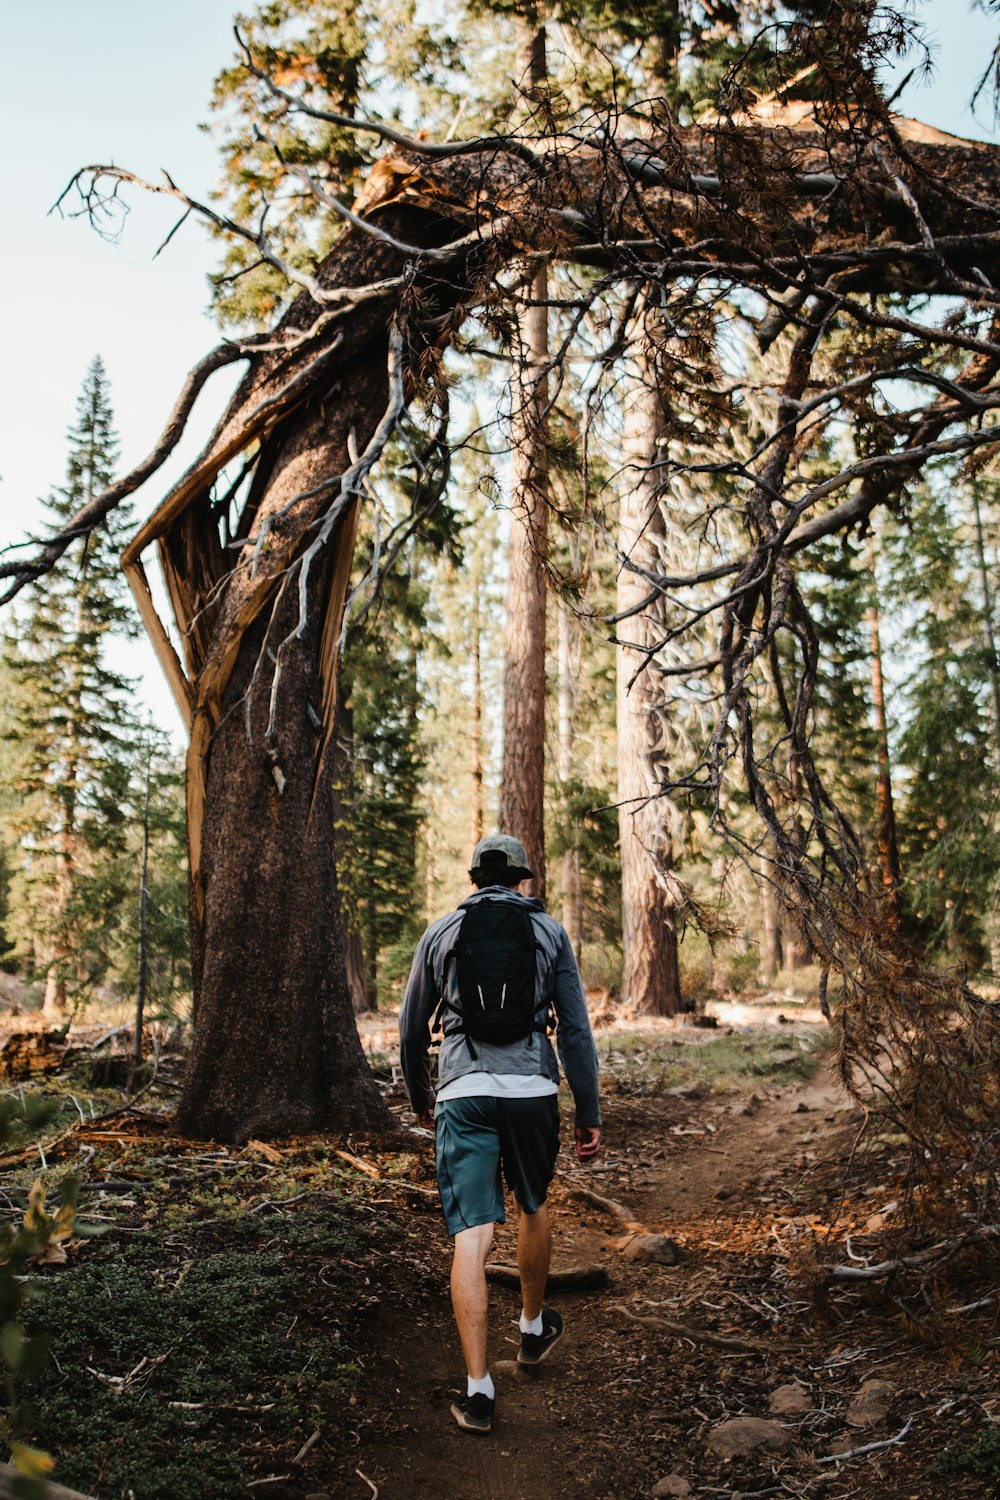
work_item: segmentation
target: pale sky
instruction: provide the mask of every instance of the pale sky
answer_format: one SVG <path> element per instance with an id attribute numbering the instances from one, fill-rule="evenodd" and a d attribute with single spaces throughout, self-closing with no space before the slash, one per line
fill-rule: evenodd
<path id="1" fill-rule="evenodd" d="M 77 167 L 111 161 L 153 179 L 163 167 L 193 196 L 207 196 L 217 176 L 215 142 L 197 128 L 207 118 L 212 79 L 233 57 L 232 0 L 50 0 L 29 7 L 19 0 L 0 0 L 6 71 L 0 109 L 6 146 L 4 157 L 4 325 L 6 356 L 0 363 L 0 547 L 21 539 L 38 520 L 37 499 L 64 478 L 66 434 L 87 364 L 99 352 L 107 366 L 125 470 L 151 449 L 188 369 L 217 341 L 217 333 L 207 309 L 207 277 L 218 252 L 202 229 L 189 222 L 156 261 L 151 255 L 176 218 L 176 204 L 130 194 L 131 214 L 119 244 L 106 244 L 85 222 L 47 213 Z M 990 56 L 999 21 L 957 0 L 915 0 L 912 11 L 923 18 L 939 50 L 936 72 L 930 86 L 910 85 L 895 108 L 957 134 L 1000 140 L 986 98 L 973 117 L 966 104 Z M 147 515 L 199 448 L 225 403 L 234 376 L 221 371 L 204 392 L 196 420 L 180 450 L 135 499 L 137 515 Z M 137 645 L 122 665 L 141 680 L 141 692 L 159 721 L 179 735 L 179 719 L 150 651 Z"/>

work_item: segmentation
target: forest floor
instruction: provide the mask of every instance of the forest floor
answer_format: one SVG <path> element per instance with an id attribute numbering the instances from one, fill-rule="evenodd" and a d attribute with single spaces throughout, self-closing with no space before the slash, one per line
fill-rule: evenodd
<path id="1" fill-rule="evenodd" d="M 499 1398 L 491 1437 L 463 1435 L 448 1415 L 463 1374 L 447 1296 L 449 1249 L 435 1195 L 431 1139 L 414 1131 L 378 1141 L 324 1137 L 232 1148 L 178 1141 L 170 1130 L 170 1072 L 129 1112 L 91 1119 L 122 1104 L 118 1090 L 95 1090 L 76 1066 L 38 1085 L 64 1112 L 41 1143 L 8 1150 L 3 1163 L 10 1215 L 38 1174 L 51 1187 L 72 1166 L 85 1182 L 80 1215 L 106 1233 L 69 1242 L 66 1261 L 41 1267 L 30 1322 L 53 1333 L 54 1364 L 26 1385 L 30 1436 L 58 1457 L 56 1479 L 107 1500 L 228 1500 L 251 1495 L 286 1500 L 525 1500 L 774 1495 L 822 1500 L 987 1497 L 1000 1482 L 999 1308 L 987 1268 L 954 1264 L 919 1285 L 900 1276 L 831 1283 L 831 1265 L 876 1263 L 892 1255 L 904 1150 L 890 1137 L 861 1159 L 853 1150 L 860 1118 L 839 1089 L 813 1018 L 754 1007 L 723 1010 L 716 1031 L 666 1023 L 615 1027 L 601 1034 L 606 1143 L 595 1166 L 580 1167 L 565 1143 L 551 1195 L 556 1270 L 598 1267 L 607 1285 L 551 1294 L 566 1321 L 566 1337 L 538 1372 L 516 1367 L 518 1293 L 500 1284 L 491 1291 L 491 1363 Z M 398 1113 L 389 1035 L 374 1021 L 366 1035 Z M 514 1261 L 513 1226 L 498 1230 L 493 1261 Z"/>

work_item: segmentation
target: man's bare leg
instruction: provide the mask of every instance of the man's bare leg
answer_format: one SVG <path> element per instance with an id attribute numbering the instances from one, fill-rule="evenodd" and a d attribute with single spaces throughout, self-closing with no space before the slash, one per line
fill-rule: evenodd
<path id="1" fill-rule="evenodd" d="M 547 1203 L 543 1203 L 535 1213 L 520 1212 L 518 1240 L 518 1266 L 522 1295 L 523 1315 L 532 1322 L 541 1314 L 551 1255 L 551 1235 Z"/>
<path id="2" fill-rule="evenodd" d="M 493 1241 L 494 1225 L 490 1223 L 459 1231 L 455 1237 L 451 1276 L 451 1292 L 453 1308 L 468 1372 L 470 1379 L 479 1380 L 487 1376 L 488 1297 L 485 1270 L 486 1261 Z"/>

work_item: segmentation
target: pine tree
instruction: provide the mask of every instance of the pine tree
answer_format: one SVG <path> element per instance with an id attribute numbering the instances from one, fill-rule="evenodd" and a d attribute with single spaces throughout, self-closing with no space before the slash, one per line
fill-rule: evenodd
<path id="1" fill-rule="evenodd" d="M 101 978 L 108 965 L 103 939 L 114 918 L 113 906 L 97 895 L 91 907 L 81 897 L 97 870 L 123 856 L 127 839 L 126 800 L 136 728 L 133 712 L 134 685 L 110 667 L 107 648 L 112 635 L 133 633 L 135 625 L 117 559 L 131 517 L 126 506 L 112 513 L 111 524 L 74 547 L 70 564 L 39 582 L 27 612 L 4 642 L 5 669 L 11 685 L 6 737 L 16 801 L 5 830 L 19 845 L 18 867 L 12 884 L 10 932 L 18 961 L 45 984 L 45 1011 L 64 1013 L 70 993 Z M 66 481 L 45 503 L 55 528 L 111 481 L 118 453 L 106 375 L 100 358 L 95 358 L 87 372 L 68 439 Z"/>
<path id="2" fill-rule="evenodd" d="M 498 757 L 502 718 L 503 549 L 501 537 L 501 491 L 496 475 L 496 458 L 481 427 L 479 408 L 473 408 L 466 437 L 456 458 L 452 479 L 453 504 L 463 518 L 458 551 L 439 560 L 432 573 L 429 603 L 431 631 L 420 667 L 425 693 L 422 733 L 427 756 L 425 853 L 426 915 L 430 920 L 456 904 L 467 893 L 470 856 L 477 841 L 497 827 Z"/>
<path id="3" fill-rule="evenodd" d="M 122 804 L 128 824 L 123 848 L 116 858 L 95 861 L 92 872 L 81 881 L 76 903 L 84 922 L 99 910 L 109 913 L 102 942 L 107 961 L 105 980 L 123 997 L 134 998 L 142 986 L 146 1021 L 176 1016 L 190 992 L 190 961 L 187 922 L 186 812 L 183 764 L 171 750 L 165 734 L 149 722 L 143 727 L 128 759 L 129 774 Z M 140 901 L 144 832 L 147 836 L 145 902 Z"/>
<path id="4" fill-rule="evenodd" d="M 931 473 L 911 498 L 906 522 L 886 535 L 886 550 L 891 559 L 892 599 L 896 610 L 897 664 L 903 700 L 903 728 L 898 737 L 897 763 L 903 784 L 898 813 L 904 911 L 914 933 L 936 951 L 980 968 L 989 958 L 989 920 L 1000 870 L 996 833 L 996 775 L 993 757 L 992 676 L 983 641 L 983 607 L 977 591 L 977 560 L 971 537 L 973 517 L 968 485 L 945 466 Z"/>
<path id="5" fill-rule="evenodd" d="M 255 65 L 281 87 L 326 112 L 378 117 L 381 92 L 392 92 L 395 117 L 408 117 L 414 127 L 440 126 L 462 94 L 457 89 L 451 98 L 440 82 L 454 66 L 452 39 L 437 26 L 431 29 L 416 18 L 414 0 L 380 0 L 376 8 L 345 6 L 332 0 L 265 0 L 252 11 L 237 16 L 237 26 Z M 217 199 L 235 221 L 249 228 L 265 224 L 269 241 L 285 263 L 297 269 L 313 265 L 333 244 L 345 224 L 329 199 L 351 206 L 363 172 L 380 148 L 376 137 L 289 110 L 287 102 L 268 89 L 241 57 L 216 77 L 211 103 L 213 119 L 206 127 L 219 137 L 223 174 Z M 221 269 L 212 276 L 213 300 L 222 324 L 235 328 L 264 327 L 288 299 L 288 288 L 279 271 L 259 258 L 255 245 L 222 229 L 215 229 L 226 245 Z M 306 170 L 328 200 L 314 194 L 300 172 Z"/>
<path id="6" fill-rule="evenodd" d="M 363 972 L 354 978 L 355 1009 L 375 1005 L 381 987 L 406 969 L 425 909 L 421 862 L 426 756 L 421 723 L 425 708 L 420 666 L 429 638 L 427 575 L 432 557 L 456 557 L 456 518 L 445 498 L 447 476 L 436 447 L 421 432 L 419 422 L 408 418 L 371 512 L 363 517 L 355 571 L 360 614 L 348 633 L 341 669 L 337 838 L 339 886 L 347 935 L 360 945 Z"/>

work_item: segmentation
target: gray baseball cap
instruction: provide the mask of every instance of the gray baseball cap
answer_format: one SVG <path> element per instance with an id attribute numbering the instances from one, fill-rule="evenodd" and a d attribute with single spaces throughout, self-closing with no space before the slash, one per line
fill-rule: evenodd
<path id="1" fill-rule="evenodd" d="M 533 873 L 527 866 L 527 856 L 523 845 L 514 837 L 504 834 L 495 834 L 480 840 L 473 853 L 471 867 L 473 871 L 480 869 L 484 856 L 491 856 L 486 860 L 487 865 L 505 866 L 508 874 L 517 874 L 520 879 L 532 878 Z"/>

